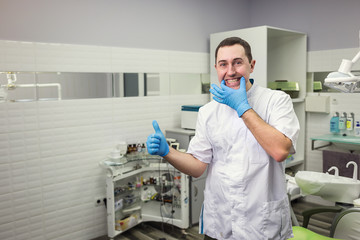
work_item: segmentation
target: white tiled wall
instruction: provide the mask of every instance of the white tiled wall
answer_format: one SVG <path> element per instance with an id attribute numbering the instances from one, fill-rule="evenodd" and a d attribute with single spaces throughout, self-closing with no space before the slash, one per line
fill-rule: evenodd
<path id="1" fill-rule="evenodd" d="M 328 50 L 314 51 L 308 52 L 307 65 L 307 72 L 318 72 L 337 71 L 341 63 L 342 59 L 352 60 L 358 52 L 360 50 L 357 48 L 349 48 L 345 49 L 336 49 Z M 360 70 L 360 60 L 353 65 L 352 70 Z"/>
<path id="2" fill-rule="evenodd" d="M 130 143 L 145 142 L 147 135 L 153 132 L 152 120 L 156 119 L 163 130 L 180 126 L 181 105 L 190 104 L 203 104 L 209 101 L 209 95 L 188 95 L 180 96 L 92 99 L 77 100 L 0 103 L 0 240 L 28 239 L 87 240 L 107 234 L 105 206 L 95 208 L 95 198 L 105 197 L 105 174 L 98 164 L 121 139 Z M 0 71 L 42 71 L 79 72 L 118 72 L 209 73 L 209 58 L 207 53 L 200 53 L 107 47 L 6 41 L 0 40 Z"/>
<path id="3" fill-rule="evenodd" d="M 0 103 L 0 240 L 26 239 L 63 240 L 90 239 L 106 234 L 106 211 L 104 207 L 95 207 L 95 197 L 105 196 L 105 181 L 104 174 L 98 164 L 119 140 L 125 140 L 130 143 L 143 142 L 149 133 L 153 133 L 151 121 L 157 119 L 162 130 L 180 126 L 180 106 L 186 104 L 202 104 L 208 101 L 208 95 L 176 96 L 74 100 L 43 102 Z M 0 71 L 45 71 L 110 72 L 164 72 L 209 73 L 209 54 L 141 49 L 130 49 L 106 47 L 2 41 L 0 39 Z M 307 113 L 306 126 L 306 169 L 321 171 L 322 158 L 321 151 L 312 151 L 310 137 L 328 133 L 330 114 Z M 352 59 L 357 49 L 345 50 L 346 54 L 341 50 L 312 52 L 308 53 L 308 71 L 333 71 L 337 69 L 342 58 Z M 356 118 L 360 116 L 358 108 L 359 94 L 349 94 L 333 93 L 329 95 L 338 102 L 331 105 L 331 112 L 338 111 L 355 112 Z"/>
<path id="4" fill-rule="evenodd" d="M 340 113 L 344 112 L 348 113 L 353 112 L 355 115 L 355 119 L 360 120 L 360 110 L 359 106 L 360 98 L 360 94 L 358 93 L 349 94 L 339 93 L 321 93 L 320 96 L 330 96 L 330 114 L 318 113 L 312 113 L 308 112 L 306 115 L 307 119 L 306 120 L 306 170 L 314 171 L 318 171 L 322 172 L 322 150 L 311 150 L 311 137 L 314 137 L 330 133 L 330 120 L 334 112 L 338 112 Z M 317 95 L 316 93 L 311 95 Z M 357 149 L 355 145 L 355 149 Z"/>
<path id="5" fill-rule="evenodd" d="M 98 164 L 115 145 L 117 141 L 124 140 L 130 143 L 144 142 L 148 134 L 153 132 L 151 121 L 156 119 L 163 130 L 175 127 L 180 127 L 180 113 L 181 105 L 188 104 L 205 104 L 209 99 L 209 95 L 188 95 L 182 96 L 147 97 L 102 99 L 71 100 L 42 102 L 21 102 L 0 104 L 0 240 L 17 239 L 90 239 L 106 234 L 106 212 L 105 207 L 95 207 L 95 197 L 105 196 L 105 174 Z"/>
<path id="6" fill-rule="evenodd" d="M 334 112 L 353 112 L 355 115 L 355 119 L 360 120 L 360 111 L 359 107 L 360 95 L 359 93 L 346 94 L 342 93 L 308 93 L 308 95 L 315 96 L 319 95 L 322 96 L 330 96 L 330 114 L 318 113 L 306 113 L 306 145 L 305 158 L 306 160 L 305 169 L 313 171 L 322 171 L 322 150 L 311 150 L 311 137 L 319 136 L 325 134 L 329 134 L 329 122 Z M 328 72 L 337 71 L 341 63 L 342 59 L 347 59 L 352 60 L 359 50 L 358 48 L 351 48 L 347 49 L 340 49 L 317 51 L 308 52 L 307 71 L 310 72 Z M 358 61 L 353 65 L 352 70 L 360 70 L 360 62 Z"/>
<path id="7" fill-rule="evenodd" d="M 209 53 L 204 53 L 141 49 L 84 45 L 43 43 L 10 41 L 0 40 L 0 71 L 17 71 L 70 72 L 150 72 L 155 73 L 159 72 L 176 73 L 180 72 L 185 73 L 209 73 Z"/>

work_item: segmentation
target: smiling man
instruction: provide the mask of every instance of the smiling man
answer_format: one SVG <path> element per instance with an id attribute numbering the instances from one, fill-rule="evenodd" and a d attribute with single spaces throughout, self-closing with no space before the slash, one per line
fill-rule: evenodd
<path id="1" fill-rule="evenodd" d="M 254 70 L 256 61 L 252 59 L 251 49 L 248 43 L 239 37 L 232 37 L 224 40 L 218 45 L 215 54 L 215 67 L 218 75 L 219 85 L 212 84 L 211 92 L 214 100 L 200 108 L 194 137 L 190 143 L 187 153 L 182 153 L 168 147 L 166 140 L 156 121 L 152 122 L 156 133 L 149 135 L 147 143 L 149 153 L 162 156 L 179 170 L 194 177 L 199 177 L 208 168 L 204 198 L 204 202 L 201 213 L 199 231 L 205 235 L 205 239 L 231 239 L 236 240 L 287 239 L 292 237 L 289 203 L 287 197 L 284 161 L 290 153 L 294 153 L 299 130 L 299 124 L 293 109 L 292 102 L 289 96 L 284 92 L 271 90 L 257 85 L 255 80 L 250 79 L 250 75 Z"/>
<path id="2" fill-rule="evenodd" d="M 245 77 L 245 79 L 249 79 L 250 73 L 252 73 L 254 69 L 255 64 L 255 60 L 252 59 L 251 49 L 247 42 L 237 38 L 230 38 L 224 40 L 217 48 L 215 54 L 215 67 L 217 71 L 219 81 L 220 80 L 225 80 L 227 86 L 234 89 L 238 89 L 240 86 L 240 81 L 241 77 Z M 251 87 L 251 83 L 247 81 L 247 85 L 246 90 L 247 90 Z M 230 45 L 226 44 L 233 44 L 234 42 L 238 42 L 238 44 Z"/>

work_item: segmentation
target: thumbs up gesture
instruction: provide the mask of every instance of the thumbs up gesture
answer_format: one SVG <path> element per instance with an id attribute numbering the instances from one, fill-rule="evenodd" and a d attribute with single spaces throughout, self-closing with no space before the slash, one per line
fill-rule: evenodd
<path id="1" fill-rule="evenodd" d="M 146 143 L 149 154 L 154 155 L 159 155 L 162 157 L 166 156 L 169 152 L 169 147 L 167 143 L 166 139 L 159 126 L 156 120 L 155 120 L 152 122 L 155 133 L 148 136 L 147 141 Z"/>

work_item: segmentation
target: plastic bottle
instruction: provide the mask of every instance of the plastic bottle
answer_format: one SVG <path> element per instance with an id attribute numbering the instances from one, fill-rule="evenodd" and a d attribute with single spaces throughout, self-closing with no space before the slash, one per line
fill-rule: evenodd
<path id="1" fill-rule="evenodd" d="M 339 126 L 339 114 L 340 113 L 336 112 L 335 113 L 331 119 L 330 122 L 330 132 L 334 134 L 338 134 L 340 133 Z"/>
<path id="2" fill-rule="evenodd" d="M 346 132 L 346 126 L 347 114 L 344 112 L 343 112 L 339 119 L 339 129 L 341 134 L 347 133 Z"/>
<path id="3" fill-rule="evenodd" d="M 354 129 L 355 129 L 354 134 L 356 137 L 360 137 L 360 121 L 356 121 L 356 123 Z"/>
<path id="4" fill-rule="evenodd" d="M 347 131 L 349 135 L 352 135 L 353 134 L 354 126 L 354 113 L 349 113 L 347 117 L 346 126 Z"/>
<path id="5" fill-rule="evenodd" d="M 142 152 L 145 156 L 146 155 L 146 151 L 147 153 L 146 148 L 146 147 L 144 143 L 142 143 L 142 148 L 141 146 L 142 150 Z"/>
<path id="6" fill-rule="evenodd" d="M 138 142 L 136 148 L 138 154 L 140 154 L 142 150 L 142 148 L 140 142 Z"/>

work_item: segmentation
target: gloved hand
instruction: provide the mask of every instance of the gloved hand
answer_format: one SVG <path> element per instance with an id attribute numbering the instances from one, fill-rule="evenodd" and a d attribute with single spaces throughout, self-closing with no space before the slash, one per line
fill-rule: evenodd
<path id="1" fill-rule="evenodd" d="M 239 117 L 241 117 L 247 110 L 251 109 L 251 107 L 248 102 L 247 98 L 246 87 L 245 79 L 243 76 L 240 81 L 240 88 L 235 90 L 226 86 L 224 80 L 221 81 L 220 88 L 216 85 L 212 83 L 212 89 L 210 89 L 210 92 L 214 95 L 213 99 L 218 102 L 229 106 L 237 111 Z"/>
<path id="2" fill-rule="evenodd" d="M 164 135 L 160 129 L 160 128 L 156 120 L 155 120 L 152 122 L 155 133 L 148 136 L 146 143 L 147 147 L 148 153 L 152 155 L 159 155 L 162 157 L 166 156 L 169 152 L 169 146 Z"/>

